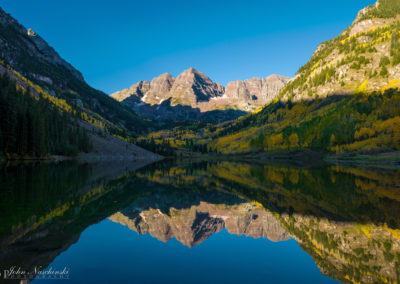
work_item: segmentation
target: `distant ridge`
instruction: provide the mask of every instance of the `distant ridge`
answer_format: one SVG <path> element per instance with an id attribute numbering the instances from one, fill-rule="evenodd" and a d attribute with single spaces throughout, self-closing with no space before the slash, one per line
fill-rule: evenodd
<path id="1" fill-rule="evenodd" d="M 146 116 L 146 112 L 142 107 L 148 109 L 148 105 L 154 106 L 161 105 L 167 101 L 173 106 L 188 106 L 201 111 L 199 112 L 207 112 L 219 110 L 230 110 L 241 111 L 244 113 L 253 111 L 269 102 L 273 100 L 282 88 L 286 85 L 290 78 L 277 75 L 272 75 L 266 78 L 254 78 L 241 81 L 229 82 L 226 87 L 214 82 L 203 73 L 193 68 L 189 68 L 182 73 L 176 79 L 166 72 L 150 81 L 141 81 L 124 90 L 116 92 L 110 95 L 114 99 L 127 105 L 140 114 Z M 156 111 L 160 118 L 165 117 L 162 112 L 163 108 Z"/>

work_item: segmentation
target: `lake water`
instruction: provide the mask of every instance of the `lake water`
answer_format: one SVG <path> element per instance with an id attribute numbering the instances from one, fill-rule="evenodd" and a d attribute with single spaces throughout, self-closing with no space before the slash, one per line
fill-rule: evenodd
<path id="1" fill-rule="evenodd" d="M 0 264 L 0 282 L 20 283 L 22 278 L 37 283 L 342 283 L 398 283 L 400 278 L 400 169 L 384 168 L 324 165 L 306 167 L 297 165 L 226 162 L 186 162 L 164 161 L 150 165 L 139 163 L 101 163 L 93 164 L 63 163 L 35 163 L 2 165 L 0 175 L 0 239 L 1 243 Z"/>

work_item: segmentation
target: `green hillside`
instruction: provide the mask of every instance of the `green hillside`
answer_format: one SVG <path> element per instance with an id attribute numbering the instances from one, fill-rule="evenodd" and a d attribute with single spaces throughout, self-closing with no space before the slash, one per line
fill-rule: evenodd
<path id="1" fill-rule="evenodd" d="M 372 8 L 364 15 L 360 18 L 360 22 L 362 20 L 368 19 L 379 18 L 392 18 L 396 16 L 396 15 L 400 13 L 400 2 L 397 0 L 380 0 L 378 3 L 380 4 L 376 7 L 372 6 Z"/>
<path id="2" fill-rule="evenodd" d="M 0 99 L 0 159 L 18 159 L 47 158 L 51 155 L 73 156 L 85 153 L 89 155 L 123 155 L 127 157 L 133 157 L 153 154 L 126 142 L 148 131 L 156 125 L 148 120 L 143 119 L 133 112 L 104 93 L 89 86 L 85 81 L 81 73 L 65 60 L 43 39 L 31 29 L 27 29 L 16 20 L 0 8 L 0 74 L 1 78 Z"/>
<path id="3" fill-rule="evenodd" d="M 391 18 L 387 19 L 379 19 L 369 24 L 354 24 L 337 37 L 320 45 L 311 58 L 305 65 L 300 68 L 296 76 L 281 92 L 279 98 L 283 100 L 290 100 L 297 101 L 329 96 L 335 94 L 351 94 L 363 87 L 362 92 L 372 91 L 376 91 L 384 87 L 392 80 L 400 78 L 400 72 L 398 66 L 400 62 L 400 22 L 396 19 Z"/>
<path id="4" fill-rule="evenodd" d="M 136 114 L 114 100 L 104 93 L 94 89 L 87 84 L 78 70 L 77 70 L 59 56 L 56 51 L 43 40 L 40 36 L 35 34 L 32 30 L 27 30 L 14 19 L 0 8 L 0 33 L 1 47 L 0 58 L 2 66 L 14 70 L 31 82 L 41 87 L 41 89 L 56 98 L 63 99 L 70 105 L 76 105 L 89 115 L 102 122 L 102 128 L 106 129 L 110 134 L 121 136 L 137 135 L 146 131 L 149 126 L 151 126 L 150 122 L 143 120 Z"/>
<path id="5" fill-rule="evenodd" d="M 382 93 L 360 94 L 349 96 L 332 96 L 328 98 L 296 103 L 287 103 L 277 102 L 266 107 L 260 113 L 249 116 L 216 133 L 211 146 L 223 153 L 282 150 L 308 148 L 336 152 L 363 151 L 367 152 L 393 150 L 400 150 L 400 94 L 398 90 L 390 89 Z M 235 130 L 237 123 L 244 127 L 238 131 Z"/>
<path id="6" fill-rule="evenodd" d="M 300 68 L 296 76 L 281 92 L 278 98 L 259 112 L 237 120 L 214 131 L 203 137 L 202 143 L 207 142 L 210 148 L 223 153 L 247 153 L 263 151 L 276 151 L 300 149 L 312 149 L 334 153 L 360 152 L 371 153 L 400 150 L 400 67 L 400 22 L 397 16 L 400 1 L 379 1 L 379 5 L 370 7 L 361 12 L 355 22 L 339 36 L 320 45 L 307 64 Z"/>
<path id="7" fill-rule="evenodd" d="M 5 72 L 0 78 L 0 157 L 3 153 L 7 158 L 24 157 L 44 157 L 50 154 L 73 156 L 80 152 L 88 152 L 91 148 L 91 143 L 86 129 L 79 127 L 76 115 L 74 120 L 68 112 L 62 110 L 57 104 L 61 106 L 64 102 L 60 100 L 52 102 L 39 93 L 37 96 L 28 91 L 24 91 L 18 87 L 15 81 L 10 79 Z"/>

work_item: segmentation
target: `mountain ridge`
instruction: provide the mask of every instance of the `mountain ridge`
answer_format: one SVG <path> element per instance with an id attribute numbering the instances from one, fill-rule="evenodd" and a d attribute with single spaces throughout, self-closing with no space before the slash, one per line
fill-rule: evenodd
<path id="1" fill-rule="evenodd" d="M 82 159 L 90 159 L 96 156 L 109 159 L 113 156 L 128 157 L 133 158 L 146 157 L 159 160 L 159 156 L 127 142 L 131 138 L 147 131 L 153 124 L 138 115 L 101 92 L 89 86 L 85 81 L 81 73 L 65 60 L 41 37 L 31 29 L 27 29 L 0 7 L 0 72 L 5 85 L 9 85 L 12 90 L 12 96 L 3 90 L 0 94 L 2 100 L 18 110 L 8 109 L 2 111 L 7 113 L 13 118 L 10 124 L 5 119 L 0 127 L 0 145 L 2 149 L 2 155 L 8 158 L 47 157 L 51 155 L 64 155 L 71 156 L 76 155 L 76 144 L 88 144 L 76 140 L 79 135 L 85 139 L 88 135 L 93 144 L 90 151 L 85 145 L 85 154 L 80 153 Z M 26 117 L 33 117 L 30 109 L 23 105 L 22 100 L 28 102 L 42 111 L 42 118 L 36 110 L 40 127 L 30 122 Z M 38 127 L 40 133 L 34 142 L 31 134 L 26 136 Z M 57 121 L 63 121 L 63 127 L 53 127 Z M 58 112 L 54 117 L 65 117 L 51 120 L 51 114 Z M 24 144 L 31 144 L 37 145 L 32 149 Z M 19 132 L 15 125 L 22 128 Z M 38 101 L 35 105 L 33 98 Z M 25 97 L 19 100 L 18 96 Z"/>
<path id="2" fill-rule="evenodd" d="M 361 10 L 352 24 L 336 37 L 319 45 L 308 62 L 299 69 L 295 77 L 281 91 L 279 98 L 284 101 L 290 100 L 295 101 L 308 100 L 318 97 L 324 97 L 336 94 L 354 94 L 360 86 L 369 91 L 377 91 L 384 87 L 392 80 L 400 78 L 400 69 L 398 65 L 400 61 L 399 40 L 400 33 L 399 22 L 400 18 L 399 11 L 392 17 L 374 17 L 374 11 L 385 8 L 393 2 L 398 3 L 398 0 L 381 0 Z"/>
<path id="3" fill-rule="evenodd" d="M 69 63 L 62 58 L 44 39 L 31 29 L 27 29 L 9 14 L 0 7 L 0 57 L 2 65 L 12 69 L 33 83 L 38 85 L 52 96 L 66 100 L 69 104 L 74 105 L 93 113 L 101 118 L 107 126 L 108 131 L 113 134 L 117 134 L 123 137 L 125 132 L 131 132 L 137 134 L 145 131 L 150 126 L 149 122 L 144 120 L 135 113 L 110 98 L 104 93 L 91 87 L 85 82 L 82 74 Z"/>
<path id="4" fill-rule="evenodd" d="M 28 30 L 9 14 L 7 13 L 0 7 L 0 22 L 3 27 L 17 31 L 20 37 L 25 44 L 28 54 L 37 56 L 53 64 L 58 64 L 67 69 L 76 78 L 81 81 L 84 81 L 83 75 L 70 64 L 66 61 L 39 35 L 30 28 Z M 0 44 L 2 48 L 1 53 L 1 57 L 5 59 L 9 63 L 11 67 L 17 70 L 20 69 L 20 63 L 14 59 L 12 52 L 17 48 L 6 41 L 2 40 Z M 38 75 L 35 76 L 40 80 L 52 84 L 52 80 L 48 77 Z M 25 76 L 24 72 L 22 72 Z"/>
<path id="5" fill-rule="evenodd" d="M 251 112 L 273 100 L 278 93 L 286 84 L 291 78 L 278 75 L 273 75 L 263 78 L 254 78 L 229 82 L 226 87 L 214 82 L 207 76 L 201 72 L 191 67 L 180 74 L 176 78 L 172 77 L 168 72 L 152 79 L 152 81 L 140 81 L 128 88 L 114 93 L 109 96 L 133 109 L 137 112 L 146 116 L 145 110 L 140 108 L 146 105 L 154 106 L 161 105 L 166 101 L 170 99 L 170 106 L 189 106 L 195 109 L 199 109 L 201 113 L 219 110 L 237 110 L 245 112 Z M 162 113 L 158 110 L 161 117 Z"/>
<path id="6" fill-rule="evenodd" d="M 400 0 L 381 0 L 374 5 L 361 11 L 354 22 L 338 36 L 319 45 L 307 63 L 299 69 L 296 75 L 280 92 L 274 99 L 260 110 L 231 122 L 207 128 L 196 136 L 198 144 L 207 145 L 208 151 L 232 154 L 261 155 L 284 155 L 288 153 L 291 158 L 297 154 L 309 154 L 344 156 L 357 153 L 370 155 L 385 152 L 394 152 L 400 150 L 400 115 L 399 110 L 400 92 L 400 8 L 393 13 L 391 4 L 395 3 L 400 7 Z"/>

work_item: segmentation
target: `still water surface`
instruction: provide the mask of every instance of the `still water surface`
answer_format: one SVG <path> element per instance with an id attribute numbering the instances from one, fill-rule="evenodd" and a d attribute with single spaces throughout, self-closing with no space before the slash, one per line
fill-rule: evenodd
<path id="1" fill-rule="evenodd" d="M 350 283 L 396 283 L 400 277 L 400 171 L 396 169 L 384 169 L 329 165 L 310 167 L 288 165 L 252 164 L 229 162 L 205 162 L 191 163 L 163 162 L 154 165 L 132 164 L 84 164 L 70 163 L 48 164 L 11 164 L 2 167 L 0 178 L 0 239 L 1 243 L 0 264 L 1 272 L 17 266 L 28 272 L 40 269 L 64 272 L 64 281 L 74 283 Z M 58 279 L 48 280 L 55 275 L 36 275 L 32 283 L 60 283 Z M 9 282 L 19 283 L 19 278 Z"/>

